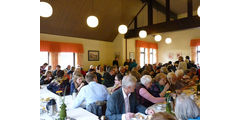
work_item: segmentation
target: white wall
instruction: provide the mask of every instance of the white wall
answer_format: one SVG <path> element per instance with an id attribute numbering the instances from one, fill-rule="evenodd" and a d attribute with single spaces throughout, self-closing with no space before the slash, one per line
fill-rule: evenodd
<path id="1" fill-rule="evenodd" d="M 124 64 L 126 55 L 125 56 L 126 52 L 126 48 L 125 45 L 126 43 L 124 37 L 124 35 L 118 34 L 112 43 L 113 43 L 113 49 L 114 55 L 119 55 L 119 65 L 123 65 Z"/>
<path id="2" fill-rule="evenodd" d="M 161 40 L 158 44 L 158 61 L 164 63 L 168 62 L 169 60 L 174 61 L 178 60 L 177 59 L 177 54 L 180 54 L 185 57 L 186 56 L 190 56 L 191 58 L 191 53 L 190 42 L 192 39 L 196 39 L 200 38 L 200 28 L 194 28 L 192 29 L 182 30 L 180 31 L 170 32 L 163 34 L 163 40 Z M 168 37 L 172 38 L 172 43 L 168 45 L 164 41 L 166 37 Z M 169 59 L 169 54 L 173 56 L 173 59 Z"/>
<path id="3" fill-rule="evenodd" d="M 112 64 L 112 61 L 114 58 L 113 43 L 111 42 L 106 42 L 97 40 L 93 40 L 80 38 L 70 37 L 57 35 L 45 34 L 41 33 L 40 36 L 40 40 L 52 41 L 59 42 L 79 43 L 81 43 L 82 44 L 84 49 L 83 60 L 83 67 L 86 71 L 88 69 L 90 65 L 97 65 L 102 64 L 100 65 L 107 64 Z M 100 55 L 100 57 L 99 61 L 88 61 L 88 50 L 98 50 Z"/>
<path id="4" fill-rule="evenodd" d="M 159 42 L 158 43 L 158 62 L 160 62 L 164 63 L 169 61 L 170 60 L 174 61 L 177 60 L 177 54 L 179 54 L 179 53 L 184 56 L 188 56 L 187 55 L 191 57 L 190 41 L 193 39 L 197 39 L 200 38 L 200 28 L 192 28 L 194 29 L 189 29 L 178 31 L 173 32 L 161 33 L 159 34 L 162 36 L 162 40 Z M 127 42 L 127 58 L 129 58 L 129 52 L 135 52 L 135 41 L 138 40 L 150 42 L 156 43 L 154 39 L 153 35 L 148 35 L 148 37 L 144 39 L 136 38 L 128 39 Z M 165 39 L 168 37 L 172 38 L 172 43 L 168 45 L 165 43 Z M 173 59 L 169 59 L 169 55 L 170 53 L 173 57 Z"/>

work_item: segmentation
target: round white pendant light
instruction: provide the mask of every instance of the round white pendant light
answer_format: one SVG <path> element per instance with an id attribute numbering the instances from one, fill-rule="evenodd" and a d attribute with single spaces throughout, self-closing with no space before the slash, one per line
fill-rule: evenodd
<path id="1" fill-rule="evenodd" d="M 159 42 L 159 40 L 160 42 L 162 38 L 161 35 L 155 35 L 154 37 L 155 41 Z"/>
<path id="2" fill-rule="evenodd" d="M 197 13 L 200 18 L 200 7 L 199 5 L 197 12 Z"/>
<path id="3" fill-rule="evenodd" d="M 120 34 L 124 34 L 127 33 L 128 29 L 127 26 L 122 24 L 122 26 L 121 24 L 118 28 L 118 30 Z"/>
<path id="4" fill-rule="evenodd" d="M 166 44 L 171 44 L 172 40 L 171 38 L 166 38 L 165 41 Z"/>
<path id="5" fill-rule="evenodd" d="M 40 16 L 43 17 L 50 17 L 52 15 L 53 11 L 53 10 L 50 4 L 46 2 L 40 2 Z"/>
<path id="6" fill-rule="evenodd" d="M 146 38 L 147 36 L 147 32 L 145 30 L 141 30 L 139 33 L 139 37 L 142 38 Z"/>
<path id="7" fill-rule="evenodd" d="M 95 16 L 89 16 L 87 19 L 87 25 L 90 27 L 94 28 L 98 26 L 99 22 L 97 17 Z"/>

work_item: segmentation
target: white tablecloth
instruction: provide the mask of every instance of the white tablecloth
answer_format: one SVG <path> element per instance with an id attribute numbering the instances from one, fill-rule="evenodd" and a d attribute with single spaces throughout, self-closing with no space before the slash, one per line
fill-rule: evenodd
<path id="1" fill-rule="evenodd" d="M 98 120 L 98 116 L 95 115 L 91 113 L 80 107 L 76 109 L 71 109 L 71 104 L 73 100 L 72 96 L 70 95 L 66 96 L 65 97 L 65 103 L 67 106 L 67 116 L 71 118 L 73 118 L 77 120 Z M 60 99 L 60 96 L 57 95 L 53 93 L 48 90 L 46 85 L 42 85 L 44 86 L 41 86 L 40 93 L 40 98 L 44 98 L 45 99 L 49 97 L 54 98 L 56 100 L 58 111 L 60 110 L 59 107 L 60 107 L 60 103 L 61 103 L 59 99 Z M 40 114 L 40 119 L 43 120 L 50 120 L 55 119 L 51 117 L 46 113 L 42 113 L 44 114 Z"/>

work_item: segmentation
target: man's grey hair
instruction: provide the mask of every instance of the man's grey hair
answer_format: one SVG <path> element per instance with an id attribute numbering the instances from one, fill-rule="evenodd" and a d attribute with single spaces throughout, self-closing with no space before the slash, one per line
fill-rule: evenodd
<path id="1" fill-rule="evenodd" d="M 176 100 L 175 110 L 175 114 L 178 119 L 179 120 L 187 120 L 191 118 L 194 119 L 200 116 L 200 110 L 199 108 L 193 100 L 189 97 L 185 95 L 181 95 L 177 97 Z"/>
<path id="2" fill-rule="evenodd" d="M 122 82 L 122 87 L 125 88 L 130 87 L 128 86 L 133 86 L 137 81 L 137 80 L 134 76 L 130 75 L 126 75 L 128 76 L 124 76 Z"/>

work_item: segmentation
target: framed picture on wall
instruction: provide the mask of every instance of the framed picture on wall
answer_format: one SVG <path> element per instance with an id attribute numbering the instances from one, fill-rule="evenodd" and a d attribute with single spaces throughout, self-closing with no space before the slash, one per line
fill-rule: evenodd
<path id="1" fill-rule="evenodd" d="M 99 51 L 95 50 L 89 50 L 88 53 L 88 61 L 99 61 Z"/>
<path id="2" fill-rule="evenodd" d="M 134 52 L 129 52 L 129 59 L 135 59 Z"/>

